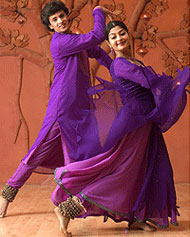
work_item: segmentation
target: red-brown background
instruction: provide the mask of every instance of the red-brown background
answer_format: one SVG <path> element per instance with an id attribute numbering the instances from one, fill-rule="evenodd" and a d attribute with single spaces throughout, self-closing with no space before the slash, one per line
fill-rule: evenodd
<path id="1" fill-rule="evenodd" d="M 4 53 L 5 47 L 0 47 L 0 114 L 0 183 L 4 183 L 13 173 L 27 151 L 27 138 L 26 129 L 23 122 L 15 144 L 14 142 L 18 129 L 18 103 L 16 102 L 18 87 L 20 64 L 20 54 L 12 55 Z M 24 58 L 23 65 L 22 87 L 20 94 L 20 103 L 22 112 L 29 129 L 30 141 L 30 146 L 35 141 L 44 118 L 46 107 L 48 101 L 49 81 L 49 67 L 51 67 L 51 63 L 43 67 L 34 63 L 30 60 Z M 176 125 L 175 125 L 164 135 L 174 171 L 175 182 L 190 182 L 189 171 L 189 111 L 189 95 L 188 97 L 188 104 L 182 116 Z M 29 38 L 29 44 L 23 47 L 31 50 L 39 55 L 44 57 L 43 44 L 41 44 L 40 37 L 43 38 L 46 33 L 41 30 L 40 26 L 33 21 L 30 18 L 29 10 L 24 17 L 28 20 L 22 25 L 17 22 L 18 18 L 13 22 L 10 22 L 8 18 L 4 19 L 0 17 L 0 29 L 19 30 L 20 34 L 28 34 Z M 158 27 L 158 32 L 175 30 L 180 28 L 180 24 L 187 8 L 188 0 L 167 0 L 169 8 L 159 16 L 150 18 L 150 24 Z M 165 51 L 158 45 L 154 48 L 149 48 L 147 53 L 143 58 L 137 54 L 135 56 L 146 64 L 150 65 L 159 73 L 166 71 L 162 57 Z M 80 30 L 85 33 L 92 27 L 91 6 L 91 1 L 82 1 L 85 3 L 79 14 L 81 20 L 79 26 Z M 107 1 L 101 0 L 98 4 L 116 4 L 118 7 L 121 2 L 124 7 L 123 11 L 126 16 L 125 22 L 127 25 L 135 7 L 140 0 L 119 0 Z M 172 37 L 165 40 L 168 46 L 173 52 L 176 50 L 184 50 L 188 45 L 186 37 Z M 40 183 L 48 177 L 37 174 L 33 174 L 28 183 Z M 98 71 L 98 75 L 110 79 L 109 74 L 104 72 L 106 70 L 100 67 Z M 30 9 L 36 1 L 30 0 L 27 6 Z M 74 7 L 82 0 L 73 1 Z"/>

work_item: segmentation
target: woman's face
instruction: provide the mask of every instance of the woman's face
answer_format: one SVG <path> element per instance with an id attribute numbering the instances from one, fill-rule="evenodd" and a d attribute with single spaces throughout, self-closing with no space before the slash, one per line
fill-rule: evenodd
<path id="1" fill-rule="evenodd" d="M 108 36 L 109 44 L 114 50 L 116 54 L 126 51 L 129 47 L 129 36 L 126 30 L 122 28 L 119 26 L 114 26 L 110 31 Z"/>
<path id="2" fill-rule="evenodd" d="M 68 33 L 70 29 L 70 22 L 68 18 L 68 14 L 67 16 L 63 10 L 62 10 L 60 11 L 59 11 L 49 17 L 49 21 L 50 23 L 49 27 L 55 31 L 55 32 L 60 33 Z"/>

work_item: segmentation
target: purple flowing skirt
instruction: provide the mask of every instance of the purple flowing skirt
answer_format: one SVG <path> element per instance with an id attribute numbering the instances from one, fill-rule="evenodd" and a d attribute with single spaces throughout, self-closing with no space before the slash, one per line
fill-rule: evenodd
<path id="1" fill-rule="evenodd" d="M 95 113 L 100 140 L 103 150 L 89 159 L 68 164 L 55 170 L 55 179 L 58 185 L 52 195 L 52 200 L 55 205 L 58 205 L 69 197 L 69 195 L 76 195 L 81 199 L 87 211 L 86 213 L 82 213 L 80 217 L 95 216 L 107 216 L 111 218 L 116 222 L 125 221 L 131 223 L 135 221 L 149 221 L 163 228 L 169 226 L 169 217 L 172 224 L 177 225 L 177 216 L 179 215 L 176 204 L 176 196 L 173 178 L 173 173 L 165 143 L 163 137 L 162 132 L 167 130 L 178 120 L 184 109 L 186 104 L 186 92 L 185 88 L 190 79 L 189 68 L 179 72 L 176 79 L 172 79 L 165 75 L 155 75 L 151 68 L 144 68 L 147 77 L 151 86 L 151 90 L 141 87 L 134 88 L 136 93 L 129 97 L 130 93 L 123 93 L 123 102 L 126 98 L 126 103 L 121 103 L 117 94 L 121 95 L 121 91 L 119 86 L 100 79 L 100 85 L 90 89 L 89 92 L 91 95 L 99 93 L 101 98 L 96 101 L 96 108 Z M 135 86 L 127 83 L 125 88 L 130 91 Z"/>
<path id="2" fill-rule="evenodd" d="M 52 196 L 52 201 L 57 205 L 67 199 L 69 195 L 77 195 L 82 201 L 88 212 L 82 214 L 80 217 L 95 216 L 107 216 L 111 218 L 116 222 L 123 221 L 133 222 L 134 220 L 143 221 L 147 220 L 161 227 L 168 227 L 168 217 L 171 217 L 171 222 L 177 225 L 176 215 L 178 215 L 176 207 L 176 197 L 173 179 L 173 175 L 171 166 L 165 144 L 160 129 L 150 123 L 148 123 L 143 126 L 128 134 L 124 138 L 121 142 L 108 151 L 104 153 L 87 160 L 70 164 L 67 166 L 55 169 L 55 179 L 58 184 Z"/>

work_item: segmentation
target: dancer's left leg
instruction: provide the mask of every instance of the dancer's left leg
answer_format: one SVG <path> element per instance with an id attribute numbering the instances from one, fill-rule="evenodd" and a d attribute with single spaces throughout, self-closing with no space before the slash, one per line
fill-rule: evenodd
<path id="1" fill-rule="evenodd" d="M 68 231 L 68 226 L 71 218 L 72 219 L 73 219 L 81 214 L 83 210 L 86 211 L 85 207 L 82 204 L 81 200 L 76 196 L 70 196 L 67 200 L 59 204 L 59 206 L 54 209 L 56 215 L 59 221 L 60 226 L 60 230 L 62 234 L 63 234 L 67 237 L 71 237 L 73 233 L 69 232 Z"/>
<path id="2" fill-rule="evenodd" d="M 68 232 L 68 225 L 70 221 L 70 217 L 68 216 L 63 216 L 60 211 L 58 207 L 57 206 L 54 210 L 55 213 L 59 221 L 60 227 L 60 232 L 66 236 L 66 237 L 70 237 L 72 236 L 71 232 Z"/>

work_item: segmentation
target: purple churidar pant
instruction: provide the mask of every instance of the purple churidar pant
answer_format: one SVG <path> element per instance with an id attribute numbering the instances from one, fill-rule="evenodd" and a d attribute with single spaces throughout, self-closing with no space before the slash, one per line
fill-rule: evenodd
<path id="1" fill-rule="evenodd" d="M 30 176 L 34 170 L 41 173 L 51 173 L 56 168 L 66 165 L 71 162 L 76 161 L 83 160 L 101 152 L 102 148 L 99 141 L 97 123 L 94 112 L 92 100 L 87 92 L 90 86 L 89 63 L 89 58 L 94 58 L 102 65 L 109 69 L 112 59 L 98 46 L 104 39 L 105 15 L 101 9 L 96 9 L 93 11 L 94 21 L 94 25 L 93 30 L 86 34 L 68 34 L 54 33 L 51 42 L 51 52 L 55 67 L 53 82 L 51 86 L 49 101 L 42 127 L 36 140 L 26 155 L 22 160 L 18 168 L 11 178 L 8 180 L 8 184 L 13 187 L 18 189 L 23 185 Z"/>

